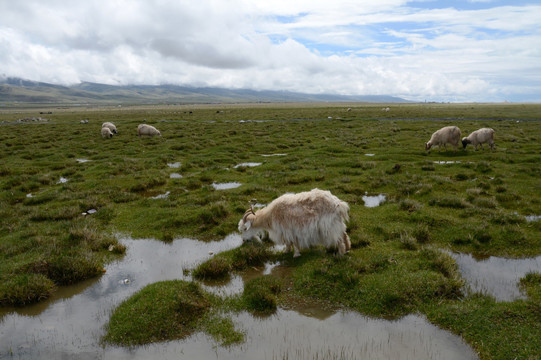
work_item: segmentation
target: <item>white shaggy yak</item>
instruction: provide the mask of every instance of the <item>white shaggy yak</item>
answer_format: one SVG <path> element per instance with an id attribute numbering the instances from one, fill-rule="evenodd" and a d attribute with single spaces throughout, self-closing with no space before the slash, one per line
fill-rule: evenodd
<path id="1" fill-rule="evenodd" d="M 117 130 L 116 127 L 113 123 L 109 122 L 106 122 L 102 124 L 102 128 L 104 128 L 106 127 L 110 129 L 113 134 L 117 134 Z"/>
<path id="2" fill-rule="evenodd" d="M 459 128 L 455 126 L 448 126 L 440 129 L 433 133 L 430 140 L 425 144 L 425 149 L 428 150 L 433 146 L 438 146 L 438 151 L 440 151 L 442 145 L 447 150 L 446 144 L 450 144 L 454 147 L 456 153 L 461 137 L 461 132 Z"/>
<path id="3" fill-rule="evenodd" d="M 265 207 L 254 212 L 253 208 L 248 209 L 237 225 L 244 241 L 253 238 L 260 240 L 259 235 L 266 231 L 273 242 L 279 245 L 286 245 L 286 251 L 294 248 L 294 257 L 300 256 L 300 250 L 320 245 L 328 249 L 337 248 L 341 256 L 351 249 L 351 243 L 346 231 L 346 223 L 349 219 L 349 206 L 346 202 L 342 201 L 328 191 L 314 189 L 310 191 L 293 194 L 285 194 L 274 200 Z"/>
<path id="4" fill-rule="evenodd" d="M 161 136 L 161 134 L 159 130 L 158 130 L 154 127 L 150 125 L 144 124 L 140 124 L 137 129 L 139 137 L 143 135 L 152 137 L 156 135 Z"/>
<path id="5" fill-rule="evenodd" d="M 463 149 L 465 149 L 468 144 L 472 144 L 477 151 L 477 145 L 481 145 L 482 150 L 483 148 L 484 150 L 483 143 L 488 143 L 492 150 L 494 146 L 494 130 L 491 128 L 482 128 L 473 132 L 466 137 L 462 138 Z"/>
<path id="6" fill-rule="evenodd" d="M 108 127 L 102 127 L 101 132 L 102 137 L 105 138 L 111 138 L 113 137 L 113 133 L 111 131 Z"/>

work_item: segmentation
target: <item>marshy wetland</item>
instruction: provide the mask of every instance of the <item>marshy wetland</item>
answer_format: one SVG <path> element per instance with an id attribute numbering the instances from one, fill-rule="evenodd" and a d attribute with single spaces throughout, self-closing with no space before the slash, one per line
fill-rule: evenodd
<path id="1" fill-rule="evenodd" d="M 3 109 L 0 114 L 0 358 L 184 358 L 353 359 L 357 358 L 440 359 L 539 359 L 541 355 L 541 144 L 541 104 L 389 104 L 390 111 L 382 113 L 380 104 L 256 104 L 252 105 L 164 106 L 101 108 Z M 344 257 L 318 248 L 303 251 L 298 259 L 267 242 L 242 244 L 236 225 L 251 202 L 263 206 L 282 194 L 317 188 L 329 190 L 350 205 L 349 233 L 353 249 Z M 495 129 L 495 150 L 424 151 L 424 144 L 435 130 L 448 125 L 457 125 L 465 136 L 481 126 Z M 138 138 L 136 125 L 145 122 L 161 130 L 162 137 Z M 100 128 L 104 121 L 114 122 L 119 132 L 111 139 L 101 139 Z M 17 123 L 17 119 L 35 116 L 41 111 L 51 112 L 42 123 Z"/>

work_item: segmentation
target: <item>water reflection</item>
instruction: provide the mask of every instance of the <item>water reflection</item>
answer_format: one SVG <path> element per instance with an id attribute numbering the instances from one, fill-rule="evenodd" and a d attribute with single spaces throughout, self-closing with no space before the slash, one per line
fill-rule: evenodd
<path id="1" fill-rule="evenodd" d="M 58 358 L 85 358 L 86 353 L 90 359 L 109 358 L 110 349 L 103 349 L 99 342 L 104 333 L 105 326 L 113 309 L 121 302 L 148 284 L 164 280 L 182 279 L 189 280 L 184 274 L 183 269 L 189 269 L 210 257 L 209 252 L 215 253 L 231 249 L 241 245 L 242 241 L 239 235 L 233 234 L 221 241 L 211 242 L 204 242 L 188 239 L 178 239 L 168 244 L 150 239 L 135 240 L 125 237 L 119 240 L 128 247 L 124 258 L 108 265 L 106 273 L 100 277 L 69 287 L 63 287 L 51 298 L 44 302 L 22 308 L 0 308 L 0 359 L 12 353 L 15 358 L 33 359 Z M 123 349 L 114 358 L 130 358 L 128 349 Z"/>
<path id="2" fill-rule="evenodd" d="M 256 162 L 246 162 L 244 163 L 240 163 L 234 166 L 234 168 L 245 167 L 256 167 L 262 165 L 262 163 Z"/>
<path id="3" fill-rule="evenodd" d="M 490 257 L 486 259 L 477 261 L 471 254 L 449 253 L 456 261 L 462 275 L 466 280 L 469 288 L 468 291 L 474 293 L 478 292 L 490 295 L 499 301 L 513 301 L 517 299 L 524 299 L 525 295 L 521 293 L 518 284 L 520 279 L 530 272 L 541 272 L 541 256 L 531 258 L 519 259 L 510 259 L 498 257 Z"/>
<path id="4" fill-rule="evenodd" d="M 165 192 L 167 193 L 156 195 L 157 196 L 152 196 L 151 199 L 164 199 L 168 198 L 168 197 L 170 193 L 170 191 Z"/>
<path id="5" fill-rule="evenodd" d="M 213 186 L 215 190 L 224 190 L 233 189 L 241 186 L 243 184 L 236 182 L 231 182 L 227 183 L 212 183 L 212 187 Z"/>
<path id="6" fill-rule="evenodd" d="M 362 196 L 362 198 L 366 207 L 376 207 L 378 206 L 386 200 L 386 196 L 382 194 L 380 194 L 376 196 L 370 196 L 366 195 Z"/>
<path id="7" fill-rule="evenodd" d="M 410 315 L 396 321 L 372 319 L 350 311 L 341 311 L 308 302 L 292 304 L 286 309 L 281 308 L 271 316 L 262 318 L 243 312 L 232 317 L 237 327 L 246 334 L 246 342 L 228 347 L 221 347 L 204 334 L 198 333 L 186 339 L 129 348 L 101 345 L 100 341 L 111 313 L 120 303 L 148 284 L 164 280 L 180 279 L 191 280 L 184 270 L 191 269 L 214 254 L 240 246 L 242 241 L 239 235 L 233 234 L 221 241 L 204 242 L 188 239 L 177 239 L 169 244 L 149 239 L 135 239 L 121 237 L 120 241 L 128 247 L 124 259 L 107 265 L 107 272 L 99 278 L 71 287 L 64 288 L 47 302 L 20 309 L 2 309 L 0 327 L 0 358 L 7 357 L 31 359 L 59 358 L 98 359 L 285 359 L 343 358 L 348 359 L 368 358 L 376 359 L 478 359 L 471 349 L 457 336 L 433 326 L 420 316 Z M 273 262 L 233 276 L 228 282 L 203 285 L 208 289 L 223 296 L 241 293 L 245 282 L 264 273 L 282 276 L 292 269 Z"/>

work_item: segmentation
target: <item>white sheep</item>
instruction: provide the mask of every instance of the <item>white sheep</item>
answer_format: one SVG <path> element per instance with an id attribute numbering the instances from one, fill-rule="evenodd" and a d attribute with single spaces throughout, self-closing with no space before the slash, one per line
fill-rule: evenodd
<path id="1" fill-rule="evenodd" d="M 488 143 L 492 150 L 494 146 L 494 130 L 491 128 L 482 128 L 473 132 L 466 137 L 462 138 L 463 149 L 465 149 L 468 144 L 472 144 L 477 151 L 477 145 L 481 145 L 482 150 L 483 148 L 484 150 L 483 143 Z"/>
<path id="2" fill-rule="evenodd" d="M 288 193 L 277 198 L 265 207 L 254 212 L 253 208 L 248 209 L 238 224 L 238 228 L 242 235 L 243 240 L 255 239 L 260 240 L 259 235 L 266 231 L 273 242 L 279 245 L 286 245 L 286 251 L 294 248 L 294 257 L 300 256 L 300 250 L 320 245 L 326 248 L 338 248 L 339 254 L 344 255 L 351 247 L 351 243 L 346 231 L 346 223 L 349 219 L 349 206 L 346 202 L 342 201 L 328 191 L 314 189 L 310 191 L 294 194 Z"/>
<path id="3" fill-rule="evenodd" d="M 455 148 L 455 152 L 457 151 L 458 145 L 460 141 L 461 133 L 460 129 L 455 126 L 448 126 L 440 129 L 433 133 L 430 140 L 425 144 L 425 149 L 428 150 L 433 146 L 438 146 L 438 151 L 440 151 L 443 144 L 445 150 L 447 150 L 446 144 L 451 144 Z"/>
<path id="4" fill-rule="evenodd" d="M 101 130 L 101 134 L 103 138 L 111 138 L 113 137 L 113 133 L 111 131 L 108 127 L 102 127 Z"/>
<path id="5" fill-rule="evenodd" d="M 117 134 L 117 129 L 115 125 L 113 123 L 109 122 L 106 122 L 102 124 L 102 128 L 104 128 L 106 127 L 110 129 L 113 134 Z"/>
<path id="6" fill-rule="evenodd" d="M 159 130 L 158 130 L 154 127 L 150 125 L 144 124 L 140 124 L 137 129 L 139 137 L 143 135 L 152 137 L 156 135 L 161 136 L 161 134 Z"/>

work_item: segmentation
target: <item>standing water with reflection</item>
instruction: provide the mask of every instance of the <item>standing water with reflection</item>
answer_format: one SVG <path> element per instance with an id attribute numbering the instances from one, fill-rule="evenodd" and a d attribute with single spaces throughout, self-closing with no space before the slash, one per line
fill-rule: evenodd
<path id="1" fill-rule="evenodd" d="M 121 242 L 128 247 L 124 258 L 108 265 L 106 273 L 98 279 L 90 280 L 77 285 L 61 288 L 54 297 L 42 303 L 27 307 L 2 309 L 0 313 L 0 358 L 43 359 L 47 358 L 102 359 L 280 359 L 285 358 L 296 359 L 331 358 L 340 353 L 347 359 L 365 358 L 376 359 L 477 359 L 475 353 L 458 337 L 427 322 L 423 316 L 411 315 L 395 321 L 371 319 L 350 311 L 333 311 L 302 305 L 297 308 L 279 309 L 274 315 L 264 318 L 255 317 L 246 312 L 232 315 L 237 327 L 246 334 L 246 342 L 228 347 L 221 347 L 205 334 L 197 333 L 185 339 L 128 348 L 100 344 L 111 313 L 122 302 L 147 285 L 158 281 L 178 279 L 191 280 L 182 270 L 193 268 L 214 254 L 240 246 L 242 241 L 238 234 L 233 234 L 220 241 L 207 243 L 189 239 L 178 239 L 170 243 L 147 239 L 121 238 Z M 235 274 L 229 284 L 215 288 L 217 293 L 227 295 L 242 292 L 244 279 Z M 265 272 L 279 271 L 280 265 L 268 264 L 256 277 Z"/>

